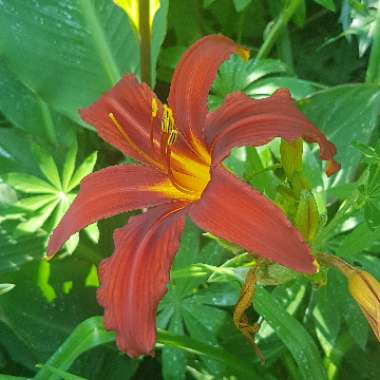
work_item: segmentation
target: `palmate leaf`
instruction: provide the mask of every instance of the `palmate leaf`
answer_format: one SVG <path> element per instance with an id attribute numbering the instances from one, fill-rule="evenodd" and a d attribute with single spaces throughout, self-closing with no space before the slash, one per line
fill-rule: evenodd
<path id="1" fill-rule="evenodd" d="M 58 191 L 50 184 L 44 180 L 34 176 L 24 173 L 9 173 L 3 176 L 5 182 L 17 190 L 21 192 L 27 193 L 42 194 L 53 194 Z"/>
<path id="2" fill-rule="evenodd" d="M 97 152 L 94 152 L 88 156 L 82 163 L 74 173 L 69 182 L 69 184 L 66 191 L 69 192 L 79 185 L 82 179 L 93 171 L 97 158 Z"/>
<path id="3" fill-rule="evenodd" d="M 33 154 L 38 164 L 39 168 L 42 173 L 46 178 L 57 190 L 61 190 L 62 188 L 60 177 L 58 171 L 58 169 L 53 157 L 49 154 L 40 146 L 36 144 L 32 144 L 32 150 Z"/>

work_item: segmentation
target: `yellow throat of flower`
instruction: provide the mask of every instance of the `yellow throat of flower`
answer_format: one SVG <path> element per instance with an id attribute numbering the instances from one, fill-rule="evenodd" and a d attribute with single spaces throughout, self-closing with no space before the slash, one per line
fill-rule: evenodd
<path id="1" fill-rule="evenodd" d="M 192 159 L 172 148 L 176 141 L 180 131 L 175 129 L 175 123 L 172 111 L 167 105 L 164 104 L 161 122 L 161 130 L 162 136 L 166 136 L 166 140 L 162 145 L 163 155 L 167 163 L 167 171 L 169 179 L 171 183 L 171 190 L 167 189 L 166 193 L 170 192 L 170 196 L 173 198 L 183 199 L 193 201 L 200 198 L 205 188 L 210 180 L 210 167 L 211 159 L 209 154 L 197 140 L 190 141 L 186 141 L 189 149 L 196 153 L 200 160 Z M 152 100 L 152 118 L 157 117 L 157 107 L 155 97 Z"/>

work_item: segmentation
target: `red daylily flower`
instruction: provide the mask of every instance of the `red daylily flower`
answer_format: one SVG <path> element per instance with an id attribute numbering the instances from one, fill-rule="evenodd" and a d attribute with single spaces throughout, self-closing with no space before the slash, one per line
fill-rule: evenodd
<path id="1" fill-rule="evenodd" d="M 186 214 L 202 229 L 242 247 L 248 251 L 301 272 L 313 273 L 315 269 L 310 251 L 299 232 L 293 227 L 281 210 L 269 200 L 226 170 L 221 163 L 233 147 L 248 145 L 256 146 L 264 144 L 278 136 L 289 141 L 302 137 L 307 141 L 320 143 L 320 158 L 329 161 L 328 175 L 339 169 L 333 158 L 337 149 L 305 117 L 294 104 L 287 90 L 280 90 L 267 99 L 253 100 L 241 93 L 231 94 L 216 111 L 208 113 L 208 93 L 220 65 L 234 53 L 245 55 L 244 51 L 231 40 L 221 35 L 211 35 L 201 39 L 186 51 L 179 63 L 174 74 L 167 105 L 163 105 L 147 85 L 139 83 L 133 75 L 127 75 L 95 103 L 80 112 L 82 119 L 94 126 L 101 137 L 125 154 L 139 161 L 142 165 L 120 165 L 104 169 L 90 175 L 82 182 L 79 194 L 51 237 L 47 255 L 52 256 L 73 233 L 98 220 L 135 209 L 150 208 L 146 212 L 130 218 L 128 224 L 114 232 L 115 251 L 112 256 L 102 262 L 99 269 L 100 287 L 97 294 L 99 303 L 105 308 L 104 327 L 117 332 L 117 346 L 131 357 L 151 353 L 156 339 L 155 319 L 158 303 L 165 294 L 171 265 L 178 246 Z"/>

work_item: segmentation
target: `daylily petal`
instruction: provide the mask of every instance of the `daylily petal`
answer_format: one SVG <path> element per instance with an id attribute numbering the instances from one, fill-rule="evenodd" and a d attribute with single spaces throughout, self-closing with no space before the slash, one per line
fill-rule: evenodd
<path id="1" fill-rule="evenodd" d="M 221 167 L 214 167 L 212 174 L 212 179 L 199 202 L 193 204 L 190 208 L 189 214 L 192 220 L 201 228 L 221 238 L 241 246 L 248 251 L 276 262 L 298 271 L 308 273 L 314 273 L 315 269 L 310 251 L 301 235 L 291 224 L 282 211 L 269 200 L 248 185 L 244 183 Z"/>
<path id="2" fill-rule="evenodd" d="M 317 142 L 320 147 L 320 158 L 328 161 L 326 172 L 329 176 L 341 168 L 332 158 L 336 153 L 336 147 L 314 126 L 308 120 L 298 109 L 291 98 L 289 91 L 285 89 L 277 90 L 271 97 L 259 100 L 254 100 L 241 93 L 235 93 L 228 96 L 222 106 L 208 116 L 205 131 L 206 139 L 211 150 L 213 165 L 217 164 L 225 158 L 233 147 L 248 145 L 259 146 L 267 143 L 275 137 L 280 137 L 290 142 L 300 137 L 304 138 L 308 142 Z"/>
<path id="3" fill-rule="evenodd" d="M 123 228 L 116 230 L 114 234 L 115 251 L 111 257 L 103 261 L 99 267 L 100 287 L 97 294 L 98 301 L 105 309 L 104 325 L 106 329 L 115 330 L 117 334 L 117 344 L 120 350 L 132 357 L 136 357 L 143 354 L 151 354 L 156 338 L 155 322 L 156 318 L 156 310 L 159 302 L 167 290 L 166 286 L 169 279 L 169 272 L 172 261 L 179 244 L 179 238 L 184 226 L 185 204 L 176 202 L 170 205 L 164 205 L 153 208 L 141 215 L 130 218 L 129 223 Z"/>
<path id="4" fill-rule="evenodd" d="M 132 157 L 141 162 L 160 167 L 164 166 L 160 161 L 160 130 L 159 121 L 162 110 L 162 105 L 156 96 L 146 84 L 138 82 L 136 78 L 132 75 L 126 75 L 110 90 L 103 95 L 100 99 L 86 108 L 80 110 L 80 114 L 83 120 L 95 127 L 100 137 L 121 151 L 126 155 Z M 153 150 L 150 136 L 151 126 L 153 122 L 155 147 Z M 158 110 L 154 118 L 152 115 L 152 99 L 155 99 L 155 104 Z M 112 112 L 115 121 L 109 116 Z"/>
<path id="5" fill-rule="evenodd" d="M 149 167 L 133 165 L 121 165 L 107 168 L 89 175 L 82 181 L 79 194 L 51 236 L 48 248 L 48 256 L 53 255 L 70 236 L 84 227 L 101 219 L 132 210 L 164 203 L 169 202 L 168 196 L 163 191 L 167 189 L 161 184 L 167 183 L 167 176 L 154 169 Z M 173 195 L 169 193 L 169 197 Z"/>
<path id="6" fill-rule="evenodd" d="M 176 127 L 197 149 L 202 151 L 203 147 L 203 138 L 202 133 L 208 108 L 208 94 L 211 86 L 216 76 L 217 70 L 222 63 L 229 58 L 231 54 L 238 51 L 239 47 L 233 41 L 226 37 L 221 35 L 209 35 L 199 40 L 185 52 L 177 66 L 172 80 L 168 102 L 173 111 Z"/>

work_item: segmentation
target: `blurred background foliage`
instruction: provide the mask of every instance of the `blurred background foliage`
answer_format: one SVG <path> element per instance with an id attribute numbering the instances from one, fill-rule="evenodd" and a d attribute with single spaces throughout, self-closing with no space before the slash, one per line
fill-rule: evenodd
<path id="1" fill-rule="evenodd" d="M 79 117 L 78 109 L 93 102 L 127 72 L 140 76 L 140 52 L 138 32 L 126 14 L 109 0 L 0 0 L 0 373 L 0 379 L 153 379 L 178 380 L 185 379 L 374 380 L 380 378 L 380 348 L 355 302 L 350 298 L 344 278 L 337 272 L 323 269 L 318 276 L 307 278 L 274 266 L 262 278 L 255 298 L 251 316 L 262 322 L 257 341 L 267 362 L 262 367 L 249 345 L 232 323 L 232 311 L 239 295 L 240 282 L 247 271 L 247 254 L 198 230 L 188 222 L 171 275 L 169 290 L 159 307 L 158 320 L 159 331 L 156 356 L 131 360 L 116 350 L 113 333 L 104 332 L 95 294 L 98 284 L 96 265 L 113 250 L 112 232 L 115 227 L 125 224 L 130 213 L 88 227 L 69 241 L 58 258 L 51 262 L 43 261 L 47 238 L 75 197 L 81 179 L 94 170 L 128 160 L 103 142 Z M 378 123 L 380 98 L 380 17 L 376 0 L 161 0 L 152 25 L 150 78 L 162 101 L 167 96 L 173 71 L 182 53 L 198 38 L 211 33 L 223 33 L 250 49 L 252 58 L 246 63 L 235 56 L 221 66 L 209 98 L 209 109 L 216 108 L 231 91 L 241 91 L 254 98 L 269 95 L 278 88 L 287 86 L 303 111 L 336 145 L 342 170 L 330 180 L 325 176 L 313 146 L 304 147 L 304 170 L 318 205 L 321 227 L 314 245 L 315 250 L 328 251 L 371 273 L 380 280 L 380 149 Z M 226 161 L 228 168 L 280 204 L 285 175 L 281 167 L 280 142 L 276 140 L 264 147 L 236 149 Z"/>

